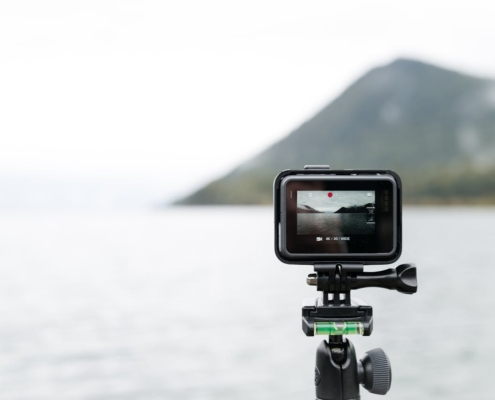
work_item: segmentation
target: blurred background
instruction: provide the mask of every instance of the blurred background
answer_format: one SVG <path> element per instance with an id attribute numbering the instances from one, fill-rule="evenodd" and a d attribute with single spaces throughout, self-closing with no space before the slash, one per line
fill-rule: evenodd
<path id="1" fill-rule="evenodd" d="M 304 283 L 310 267 L 282 265 L 274 256 L 271 185 L 278 171 L 310 164 L 329 164 L 334 168 L 384 168 L 398 170 L 404 182 L 404 238 L 401 262 L 417 262 L 420 288 L 414 297 L 377 289 L 365 289 L 356 294 L 374 306 L 374 331 L 371 337 L 353 339 L 359 356 L 373 347 L 384 347 L 393 365 L 393 384 L 388 398 L 478 399 L 491 397 L 490 366 L 495 354 L 492 332 L 495 326 L 488 312 L 495 304 L 492 287 L 495 228 L 495 109 L 494 4 L 481 1 L 360 1 L 346 2 L 248 1 L 4 1 L 0 2 L 0 399 L 17 399 L 294 399 L 313 398 L 314 357 L 320 338 L 306 338 L 301 330 L 301 300 L 316 296 L 315 290 Z M 364 400 L 374 396 L 363 390 Z"/>

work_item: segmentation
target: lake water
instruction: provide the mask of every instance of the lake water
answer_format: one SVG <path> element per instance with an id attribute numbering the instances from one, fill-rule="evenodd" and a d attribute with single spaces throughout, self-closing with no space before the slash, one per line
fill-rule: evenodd
<path id="1" fill-rule="evenodd" d="M 363 213 L 297 213 L 297 233 L 303 235 L 320 235 L 338 236 L 361 235 L 369 235 L 375 233 L 375 224 L 369 222 L 367 214 Z"/>
<path id="2" fill-rule="evenodd" d="M 0 396 L 2 400 L 114 399 L 269 400 L 314 399 L 313 375 L 315 351 L 322 338 L 306 338 L 301 329 L 301 300 L 317 295 L 304 281 L 311 267 L 282 265 L 273 254 L 272 210 L 267 208 L 180 208 L 151 213 L 66 215 L 0 215 Z M 383 346 L 393 365 L 393 384 L 387 398 L 404 400 L 493 398 L 490 378 L 495 357 L 495 320 L 491 313 L 495 308 L 495 208 L 407 208 L 404 212 L 404 251 L 400 261 L 417 263 L 420 289 L 413 297 L 381 289 L 365 289 L 355 293 L 374 307 L 374 335 L 353 338 L 359 357 L 367 350 Z M 362 399 L 378 398 L 363 389 Z"/>

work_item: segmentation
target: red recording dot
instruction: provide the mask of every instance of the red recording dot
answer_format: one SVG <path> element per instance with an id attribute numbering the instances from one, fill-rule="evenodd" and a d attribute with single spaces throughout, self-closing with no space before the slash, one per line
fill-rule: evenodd
<path id="1" fill-rule="evenodd" d="M 332 192 L 328 192 L 328 196 L 330 199 L 333 195 L 333 193 Z"/>

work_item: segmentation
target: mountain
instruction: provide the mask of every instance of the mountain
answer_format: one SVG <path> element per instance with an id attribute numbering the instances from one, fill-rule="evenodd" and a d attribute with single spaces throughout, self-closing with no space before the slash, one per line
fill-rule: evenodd
<path id="1" fill-rule="evenodd" d="M 267 204 L 272 202 L 272 182 L 277 173 L 285 169 L 296 169 L 308 164 L 328 164 L 334 169 L 355 168 L 381 168 L 396 170 L 403 178 L 405 199 L 409 202 L 451 202 L 478 201 L 495 202 L 495 81 L 470 76 L 414 60 L 398 59 L 391 64 L 373 69 L 360 78 L 333 101 L 287 136 L 247 162 L 242 164 L 222 178 L 214 181 L 177 203 L 182 204 Z"/>
<path id="2" fill-rule="evenodd" d="M 374 207 L 374 204 L 370 203 L 367 204 L 359 206 L 356 205 L 348 207 L 342 207 L 336 211 L 334 212 L 337 213 L 368 213 L 368 207 Z"/>
<path id="3" fill-rule="evenodd" d="M 297 206 L 297 213 L 322 213 L 322 211 L 319 211 L 310 206 L 307 205 Z"/>

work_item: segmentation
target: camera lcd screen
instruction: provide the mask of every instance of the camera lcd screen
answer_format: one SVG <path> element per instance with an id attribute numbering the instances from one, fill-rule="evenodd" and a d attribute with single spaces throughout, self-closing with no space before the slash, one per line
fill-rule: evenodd
<path id="1" fill-rule="evenodd" d="M 394 181 L 385 177 L 332 177 L 324 179 L 293 177 L 285 184 L 286 240 L 286 251 L 293 255 L 323 254 L 344 255 L 382 255 L 394 253 L 396 243 L 396 186 Z"/>
<path id="2" fill-rule="evenodd" d="M 371 235 L 375 233 L 375 191 L 297 191 L 297 235 L 324 235 L 326 241 L 342 239 L 343 236 L 347 237 L 354 234 L 365 235 Z M 320 236 L 319 241 L 324 240 Z"/>

